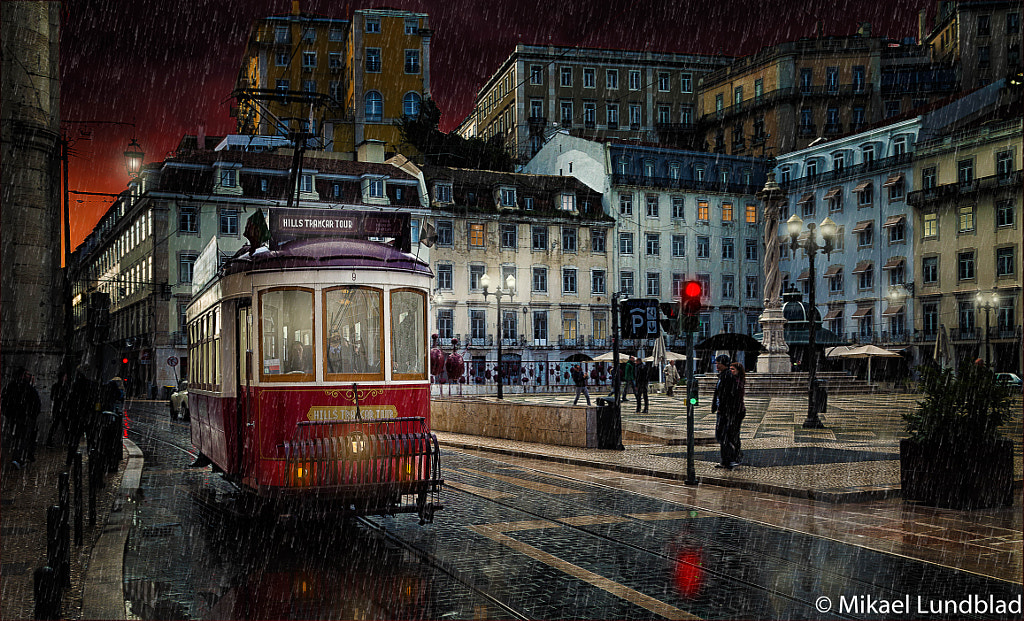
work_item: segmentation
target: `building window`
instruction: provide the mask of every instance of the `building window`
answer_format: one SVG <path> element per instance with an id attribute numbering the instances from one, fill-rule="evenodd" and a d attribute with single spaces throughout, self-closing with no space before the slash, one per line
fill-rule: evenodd
<path id="1" fill-rule="evenodd" d="M 573 122 L 573 100 L 562 100 L 560 103 L 560 121 L 563 126 L 571 126 Z"/>
<path id="2" fill-rule="evenodd" d="M 470 318 L 470 338 L 476 340 L 482 340 L 486 339 L 486 311 L 482 310 L 475 310 L 471 309 L 469 312 Z"/>
<path id="3" fill-rule="evenodd" d="M 646 256 L 656 256 L 660 255 L 660 234 L 656 233 L 645 233 L 646 251 Z"/>
<path id="4" fill-rule="evenodd" d="M 646 216 L 650 218 L 655 218 L 659 217 L 659 195 L 655 194 L 646 194 Z"/>
<path id="5" fill-rule="evenodd" d="M 561 194 L 561 209 L 564 211 L 568 211 L 572 212 L 576 211 L 575 198 L 575 194 Z"/>
<path id="6" fill-rule="evenodd" d="M 562 229 L 562 248 L 563 252 L 569 252 L 573 253 L 577 251 L 577 229 L 573 227 L 566 227 Z"/>
<path id="7" fill-rule="evenodd" d="M 365 53 L 365 71 L 369 73 L 377 73 L 381 72 L 381 50 L 378 48 L 366 48 Z"/>
<path id="8" fill-rule="evenodd" d="M 603 229 L 591 229 L 591 249 L 593 253 L 606 253 L 606 231 Z"/>
<path id="9" fill-rule="evenodd" d="M 957 179 L 959 184 L 968 184 L 972 182 L 974 177 L 973 174 L 973 160 L 968 159 L 966 160 L 962 160 L 958 162 L 958 174 Z"/>
<path id="10" fill-rule="evenodd" d="M 592 277 L 591 292 L 594 295 L 604 295 L 606 292 L 606 272 L 603 270 L 593 270 L 591 273 Z"/>
<path id="11" fill-rule="evenodd" d="M 571 343 L 574 343 L 578 335 L 578 314 L 574 311 L 564 311 L 562 314 L 562 333 L 563 338 Z"/>
<path id="12" fill-rule="evenodd" d="M 635 91 L 640 90 L 642 85 L 641 80 L 641 72 L 638 70 L 629 70 L 629 90 Z"/>
<path id="13" fill-rule="evenodd" d="M 450 247 L 454 245 L 454 227 L 452 221 L 439 220 L 436 223 L 437 246 Z"/>
<path id="14" fill-rule="evenodd" d="M 620 285 L 619 289 L 621 293 L 627 296 L 631 296 L 634 295 L 634 276 L 632 271 L 622 271 L 620 274 Z"/>
<path id="15" fill-rule="evenodd" d="M 516 204 L 516 192 L 515 188 L 499 188 L 499 200 L 502 207 L 514 207 Z"/>
<path id="16" fill-rule="evenodd" d="M 961 206 L 958 211 L 958 231 L 962 233 L 967 232 L 971 232 L 975 230 L 975 206 L 971 205 L 966 206 Z"/>
<path id="17" fill-rule="evenodd" d="M 697 220 L 700 221 L 707 222 L 709 219 L 709 205 L 708 201 L 704 200 L 697 200 Z"/>
<path id="18" fill-rule="evenodd" d="M 452 203 L 452 188 L 451 184 L 439 184 L 434 185 L 435 195 L 435 201 L 442 203 Z"/>
<path id="19" fill-rule="evenodd" d="M 844 287 L 843 274 L 841 269 L 829 278 L 829 292 L 833 294 L 839 294 L 843 293 Z"/>
<path id="20" fill-rule="evenodd" d="M 560 86 L 565 87 L 572 87 L 572 67 L 560 67 Z"/>
<path id="21" fill-rule="evenodd" d="M 923 229 L 922 236 L 926 238 L 937 236 L 937 230 L 938 220 L 936 211 L 923 214 Z"/>
<path id="22" fill-rule="evenodd" d="M 548 315 L 547 311 L 533 311 L 533 330 L 535 343 L 540 344 L 546 344 L 548 336 Z"/>
<path id="23" fill-rule="evenodd" d="M 606 88 L 612 90 L 618 89 L 618 69 L 608 69 L 606 72 Z"/>
<path id="24" fill-rule="evenodd" d="M 698 259 L 706 259 L 710 258 L 710 242 L 708 236 L 697 236 L 696 240 L 697 246 L 696 254 Z"/>
<path id="25" fill-rule="evenodd" d="M 1012 247 L 996 248 L 996 276 L 1013 276 L 1015 273 L 1015 249 Z"/>
<path id="26" fill-rule="evenodd" d="M 282 44 L 291 44 L 291 30 L 289 26 L 285 25 L 277 25 L 275 28 L 275 43 Z"/>
<path id="27" fill-rule="evenodd" d="M 671 218 L 680 220 L 684 219 L 684 196 L 680 195 L 671 195 Z"/>
<path id="28" fill-rule="evenodd" d="M 622 255 L 633 255 L 633 233 L 621 232 L 619 236 L 619 253 Z"/>
<path id="29" fill-rule="evenodd" d="M 996 223 L 997 227 L 1004 227 L 1013 226 L 1015 221 L 1013 201 L 1009 200 L 1001 200 L 996 202 Z"/>
<path id="30" fill-rule="evenodd" d="M 313 192 L 313 175 L 309 174 L 301 174 L 299 184 L 301 192 Z"/>
<path id="31" fill-rule="evenodd" d="M 958 303 L 958 327 L 961 332 L 967 333 L 975 331 L 975 309 L 973 303 L 968 301 L 962 301 Z"/>
<path id="32" fill-rule="evenodd" d="M 198 210 L 194 207 L 187 207 L 183 206 L 179 208 L 179 233 L 198 233 Z"/>
<path id="33" fill-rule="evenodd" d="M 233 188 L 237 186 L 237 171 L 233 169 L 224 169 L 220 171 L 220 181 L 222 187 L 229 187 Z"/>
<path id="34" fill-rule="evenodd" d="M 731 299 L 735 297 L 735 276 L 731 274 L 726 274 L 722 276 L 722 287 L 721 294 L 723 299 Z"/>
<path id="35" fill-rule="evenodd" d="M 905 220 L 901 218 L 888 227 L 889 229 L 889 243 L 899 243 L 905 241 Z"/>
<path id="36" fill-rule="evenodd" d="M 638 129 L 642 123 L 641 106 L 638 104 L 629 104 L 629 122 L 632 129 Z"/>
<path id="37" fill-rule="evenodd" d="M 677 235 L 673 234 L 671 239 L 672 247 L 672 256 L 677 258 L 685 256 L 685 242 L 686 238 L 685 235 Z"/>
<path id="38" fill-rule="evenodd" d="M 922 278 L 925 283 L 933 284 L 938 283 L 938 258 L 936 255 L 931 257 L 926 257 L 922 259 Z"/>
<path id="39" fill-rule="evenodd" d="M 385 187 L 384 180 L 379 178 L 369 179 L 368 188 L 368 193 L 370 198 L 383 198 L 385 195 Z"/>
<path id="40" fill-rule="evenodd" d="M 612 103 L 607 103 L 606 106 L 607 125 L 609 130 L 614 130 L 618 129 L 619 123 L 619 115 L 618 104 Z"/>
<path id="41" fill-rule="evenodd" d="M 194 265 L 197 258 L 197 255 L 193 253 L 183 253 L 179 255 L 179 283 L 190 283 L 193 281 Z"/>
<path id="42" fill-rule="evenodd" d="M 975 277 L 975 254 L 973 250 L 958 253 L 958 280 L 973 280 Z"/>
<path id="43" fill-rule="evenodd" d="M 999 179 L 1006 179 L 1013 173 L 1013 166 L 1012 151 L 1003 151 L 996 154 L 996 174 Z"/>
<path id="44" fill-rule="evenodd" d="M 453 290 L 453 266 L 449 263 L 441 263 L 437 265 L 437 288 L 443 290 Z"/>
<path id="45" fill-rule="evenodd" d="M 500 227 L 501 248 L 506 249 L 513 249 L 517 247 L 517 224 L 506 224 L 502 223 Z"/>
<path id="46" fill-rule="evenodd" d="M 275 60 L 276 66 L 288 66 L 290 61 L 290 55 L 286 52 L 279 52 L 275 54 Z"/>
<path id="47" fill-rule="evenodd" d="M 663 124 L 667 124 L 671 122 L 671 107 L 668 105 L 659 105 L 657 114 L 658 116 L 658 123 Z"/>
<path id="48" fill-rule="evenodd" d="M 548 289 L 547 284 L 547 275 L 548 271 L 546 267 L 534 267 L 532 270 L 532 291 L 539 293 L 546 293 Z"/>
<path id="49" fill-rule="evenodd" d="M 646 296 L 651 297 L 660 297 L 660 273 L 656 272 L 648 272 L 646 275 Z"/>
<path id="50" fill-rule="evenodd" d="M 859 279 L 858 286 L 860 290 L 872 289 L 873 285 L 873 265 L 869 265 L 859 272 Z"/>
<path id="51" fill-rule="evenodd" d="M 535 251 L 546 251 L 548 242 L 548 230 L 546 226 L 533 226 L 531 229 L 532 244 L 531 248 Z"/>
<path id="52" fill-rule="evenodd" d="M 562 292 L 565 294 L 577 294 L 577 270 L 573 268 L 563 268 L 562 273 Z"/>
<path id="53" fill-rule="evenodd" d="M 747 276 L 745 283 L 745 299 L 757 301 L 761 293 L 757 276 Z"/>
<path id="54" fill-rule="evenodd" d="M 859 190 L 858 195 L 858 206 L 869 206 L 873 205 L 873 184 L 869 183 L 858 185 Z"/>
<path id="55" fill-rule="evenodd" d="M 758 244 L 759 244 L 758 240 L 752 239 L 747 239 L 745 242 L 745 260 L 750 261 L 758 261 Z"/>
<path id="56" fill-rule="evenodd" d="M 733 238 L 722 238 L 722 260 L 731 260 L 735 259 L 735 244 Z"/>
<path id="57" fill-rule="evenodd" d="M 220 209 L 220 224 L 219 235 L 233 236 L 238 235 L 238 209 L 225 209 Z"/>
<path id="58" fill-rule="evenodd" d="M 858 239 L 858 247 L 862 247 L 871 246 L 873 243 L 873 225 L 870 221 L 865 223 L 861 223 L 854 229 L 857 231 Z"/>
<path id="59" fill-rule="evenodd" d="M 379 18 L 367 18 L 365 22 L 365 33 L 381 33 L 381 23 Z"/>
<path id="60" fill-rule="evenodd" d="M 594 68 L 583 68 L 583 88 L 596 88 L 596 73 Z"/>
<path id="61" fill-rule="evenodd" d="M 367 122 L 383 122 L 383 97 L 378 91 L 368 91 L 365 96 L 365 118 Z"/>
<path id="62" fill-rule="evenodd" d="M 469 223 L 469 246 L 474 247 L 481 248 L 485 246 L 485 227 L 484 223 Z"/>
<path id="63" fill-rule="evenodd" d="M 734 217 L 733 210 L 733 204 L 729 202 L 722 202 L 722 222 L 732 222 Z"/>
<path id="64" fill-rule="evenodd" d="M 421 104 L 421 98 L 419 94 L 415 92 L 408 92 L 403 98 L 403 114 L 408 117 L 415 117 L 419 115 Z"/>
<path id="65" fill-rule="evenodd" d="M 315 51 L 304 51 L 302 55 L 302 68 L 309 70 L 315 68 L 317 65 L 317 56 Z"/>

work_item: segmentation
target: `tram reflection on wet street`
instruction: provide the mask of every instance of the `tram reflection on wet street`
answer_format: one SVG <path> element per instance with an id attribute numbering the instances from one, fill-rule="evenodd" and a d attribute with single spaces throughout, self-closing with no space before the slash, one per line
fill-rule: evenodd
<path id="1" fill-rule="evenodd" d="M 444 449 L 444 507 L 432 524 L 421 527 L 413 516 L 376 517 L 343 523 L 283 520 L 270 524 L 237 517 L 235 493 L 209 468 L 190 468 L 186 426 L 155 410 L 137 412 L 130 437 L 146 454 L 141 500 L 128 546 L 124 572 L 131 614 L 139 619 L 264 618 L 424 619 L 609 619 L 757 618 L 774 619 L 892 618 L 877 607 L 923 597 L 926 602 L 973 595 L 1020 606 L 1021 584 L 964 572 L 832 539 L 560 474 L 557 468 L 542 471 L 502 458 Z M 928 618 L 1020 618 L 988 609 L 974 614 L 930 614 Z"/>

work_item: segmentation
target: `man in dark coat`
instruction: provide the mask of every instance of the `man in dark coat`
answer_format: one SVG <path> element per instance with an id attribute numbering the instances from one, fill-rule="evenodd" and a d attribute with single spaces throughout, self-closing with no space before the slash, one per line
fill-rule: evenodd
<path id="1" fill-rule="evenodd" d="M 734 445 L 732 438 L 739 434 L 733 434 L 733 426 L 739 424 L 739 403 L 740 397 L 736 379 L 730 370 L 730 358 L 726 355 L 721 355 L 716 358 L 716 370 L 718 374 L 718 380 L 716 385 L 712 402 L 712 413 L 717 414 L 716 423 L 716 439 L 720 443 L 721 451 L 721 462 L 715 468 L 731 469 L 739 465 L 738 447 Z"/>
<path id="2" fill-rule="evenodd" d="M 636 412 L 641 413 L 641 398 L 643 401 L 643 413 L 647 413 L 649 408 L 648 387 L 649 380 L 652 373 L 649 363 L 645 363 L 642 359 L 637 359 L 634 374 L 634 391 L 636 402 Z"/>
<path id="3" fill-rule="evenodd" d="M 57 430 L 61 427 L 62 439 L 68 435 L 71 414 L 70 405 L 72 380 L 68 367 L 62 367 L 58 372 L 58 379 L 51 390 L 51 409 L 52 421 L 46 438 L 45 445 L 50 448 L 54 447 L 54 440 Z"/>
<path id="4" fill-rule="evenodd" d="M 38 393 L 32 384 L 32 377 L 25 368 L 20 366 L 15 369 L 13 378 L 4 389 L 0 403 L 4 417 L 8 419 L 12 429 L 13 446 L 12 451 L 12 466 L 19 470 L 29 463 L 35 461 L 35 449 L 38 417 L 41 409 L 41 403 Z"/>
<path id="5" fill-rule="evenodd" d="M 67 464 L 71 463 L 74 455 L 78 450 L 81 439 L 83 433 L 96 435 L 92 428 L 97 418 L 97 411 L 100 395 L 100 390 L 98 384 L 86 377 L 82 371 L 78 371 L 72 386 L 69 402 L 69 416 L 67 440 L 67 447 L 68 451 Z"/>

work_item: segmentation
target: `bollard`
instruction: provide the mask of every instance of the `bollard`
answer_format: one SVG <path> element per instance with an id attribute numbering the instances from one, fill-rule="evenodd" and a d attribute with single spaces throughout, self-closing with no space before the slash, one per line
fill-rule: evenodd
<path id="1" fill-rule="evenodd" d="M 47 565 L 57 571 L 57 578 L 62 586 L 70 586 L 69 530 L 67 521 L 62 517 L 62 508 L 58 505 L 49 506 L 46 513 L 47 535 Z"/>
<path id="2" fill-rule="evenodd" d="M 34 594 L 35 600 L 34 615 L 35 619 L 61 619 L 61 600 L 62 596 L 59 577 L 54 569 L 48 566 L 37 568 L 34 574 Z"/>
<path id="3" fill-rule="evenodd" d="M 90 449 L 89 454 L 88 470 L 89 486 L 89 526 L 96 526 L 96 498 L 97 490 L 103 486 L 103 470 L 98 449 Z"/>
<path id="4" fill-rule="evenodd" d="M 83 545 L 84 538 L 83 529 L 83 497 L 82 493 L 83 479 L 83 473 L 82 456 L 81 451 L 76 451 L 72 458 L 72 477 L 75 482 L 74 504 L 75 506 L 75 545 Z"/>
<path id="5" fill-rule="evenodd" d="M 59 520 L 60 564 L 56 566 L 64 580 L 64 587 L 70 587 L 70 486 L 70 473 L 62 472 L 58 477 L 58 505 L 60 509 Z"/>

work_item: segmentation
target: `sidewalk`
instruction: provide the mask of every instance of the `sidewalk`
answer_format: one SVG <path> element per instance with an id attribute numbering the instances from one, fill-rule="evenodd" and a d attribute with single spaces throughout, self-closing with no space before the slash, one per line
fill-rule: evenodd
<path id="1" fill-rule="evenodd" d="M 119 472 L 106 475 L 105 486 L 96 493 L 96 524 L 89 526 L 89 493 L 87 480 L 83 486 L 83 545 L 74 544 L 74 516 L 71 525 L 71 587 L 64 590 L 61 619 L 125 619 L 122 585 L 122 569 L 124 546 L 130 524 L 130 511 L 123 507 L 131 492 L 138 488 L 142 467 L 142 453 L 132 442 L 123 440 L 127 458 L 121 460 Z M 2 510 L 0 517 L 0 592 L 2 596 L 0 619 L 34 619 L 34 571 L 47 563 L 47 508 L 58 503 L 57 483 L 60 473 L 65 471 L 65 449 L 47 448 L 40 443 L 36 452 L 36 461 L 17 471 L 5 459 L 0 475 L 0 506 Z M 83 479 L 87 479 L 88 461 L 83 459 Z M 72 481 L 72 505 L 75 485 Z"/>

